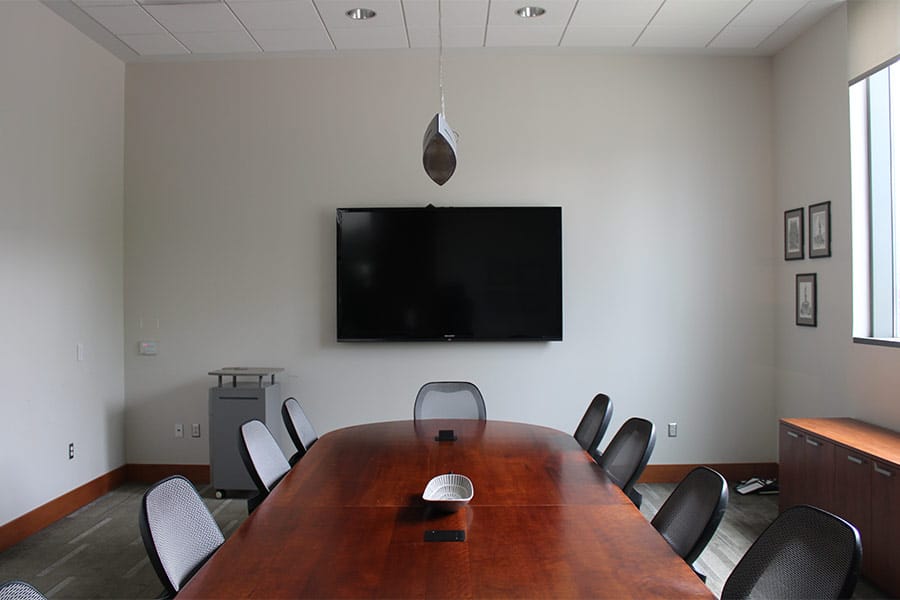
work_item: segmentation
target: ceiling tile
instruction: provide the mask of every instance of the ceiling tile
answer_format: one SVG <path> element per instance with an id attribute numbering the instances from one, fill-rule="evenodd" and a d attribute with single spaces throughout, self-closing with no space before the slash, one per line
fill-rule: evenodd
<path id="1" fill-rule="evenodd" d="M 454 47 L 459 48 L 470 47 L 480 47 L 484 46 L 485 28 L 482 26 L 470 28 L 455 27 L 449 29 L 445 27 L 443 34 L 443 47 Z M 437 27 L 431 28 L 408 28 L 410 47 L 415 48 L 439 47 L 439 41 Z"/>
<path id="2" fill-rule="evenodd" d="M 663 0 L 592 0 L 579 2 L 574 11 L 569 27 L 598 28 L 618 28 L 639 27 L 643 29 L 663 4 Z"/>
<path id="3" fill-rule="evenodd" d="M 251 33 L 265 52 L 290 51 L 319 50 L 332 50 L 334 46 L 324 29 L 320 27 L 319 29 L 294 30 L 258 30 Z"/>
<path id="4" fill-rule="evenodd" d="M 539 28 L 564 27 L 569 23 L 576 0 L 542 0 L 531 3 L 524 0 L 493 0 L 490 4 L 489 27 L 534 27 Z M 528 18 L 520 17 L 515 10 L 528 5 L 536 5 L 545 9 L 546 13 L 538 17 Z"/>
<path id="5" fill-rule="evenodd" d="M 718 48 L 755 48 L 773 33 L 774 29 L 771 27 L 745 27 L 729 26 L 718 35 L 708 46 Z"/>
<path id="6" fill-rule="evenodd" d="M 441 2 L 442 21 L 444 30 L 451 28 L 484 28 L 487 22 L 489 0 L 454 0 Z M 438 21 L 438 0 L 403 0 L 403 6 L 407 27 L 411 29 L 424 29 L 433 27 L 436 29 Z"/>
<path id="7" fill-rule="evenodd" d="M 73 0 L 73 2 L 81 7 L 92 6 L 98 6 L 103 5 L 107 6 L 116 5 L 136 5 L 135 0 Z"/>
<path id="8" fill-rule="evenodd" d="M 118 37 L 136 52 L 140 55 L 145 56 L 159 55 L 188 54 L 189 52 L 184 46 L 168 33 L 158 33 L 156 34 L 124 34 Z"/>
<path id="9" fill-rule="evenodd" d="M 714 28 L 716 32 L 723 28 L 748 4 L 748 0 L 667 0 L 650 23 L 648 29 L 657 27 L 670 28 Z"/>
<path id="10" fill-rule="evenodd" d="M 163 33 L 164 29 L 159 25 L 155 19 L 139 6 L 135 4 L 125 5 L 105 5 L 85 5 L 81 8 L 98 22 L 111 32 L 115 34 L 142 34 Z"/>
<path id="11" fill-rule="evenodd" d="M 647 48 L 704 48 L 715 36 L 717 32 L 708 27 L 648 27 L 636 42 L 635 46 Z"/>
<path id="12" fill-rule="evenodd" d="M 297 30 L 322 28 L 323 24 L 316 9 L 311 0 L 228 0 L 229 5 L 236 16 L 248 29 L 253 30 L 272 29 Z"/>
<path id="13" fill-rule="evenodd" d="M 403 13 L 400 0 L 313 0 L 328 30 L 335 29 L 359 29 L 405 27 Z M 368 8 L 376 12 L 376 17 L 366 20 L 353 20 L 347 16 L 346 12 L 355 8 Z"/>
<path id="14" fill-rule="evenodd" d="M 374 27 L 367 29 L 356 29 L 333 28 L 329 30 L 337 50 L 350 49 L 375 49 L 398 48 L 408 48 L 409 44 L 405 29 L 401 27 Z"/>
<path id="15" fill-rule="evenodd" d="M 243 27 L 225 3 L 205 3 L 203 4 L 164 5 L 152 5 L 143 7 L 152 15 L 167 29 L 173 33 L 244 31 Z"/>
<path id="16" fill-rule="evenodd" d="M 741 27 L 767 27 L 772 30 L 791 17 L 807 4 L 807 0 L 753 0 L 729 25 Z"/>
<path id="17" fill-rule="evenodd" d="M 563 31 L 558 27 L 501 27 L 493 26 L 488 28 L 486 47 L 513 47 L 536 46 L 557 46 Z"/>
<path id="18" fill-rule="evenodd" d="M 215 32 L 186 32 L 175 35 L 193 54 L 216 54 L 250 52 L 259 52 L 260 48 L 245 31 L 219 31 Z"/>
<path id="19" fill-rule="evenodd" d="M 842 0 L 810 0 L 798 11 L 778 27 L 775 32 L 764 41 L 758 48 L 768 53 L 774 53 L 786 46 L 805 30 L 823 17 L 836 6 L 842 3 Z"/>
<path id="20" fill-rule="evenodd" d="M 643 31 L 643 27 L 574 27 L 570 26 L 566 31 L 565 35 L 560 45 L 564 47 L 584 47 L 588 46 L 611 47 L 631 47 Z"/>

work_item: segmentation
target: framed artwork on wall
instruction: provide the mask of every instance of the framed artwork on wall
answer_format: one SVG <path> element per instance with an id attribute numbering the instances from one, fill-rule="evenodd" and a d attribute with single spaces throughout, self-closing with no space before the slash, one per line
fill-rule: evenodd
<path id="1" fill-rule="evenodd" d="M 798 260 L 804 258 L 804 210 L 803 207 L 785 211 L 784 216 L 784 260 Z"/>
<path id="2" fill-rule="evenodd" d="M 795 321 L 797 326 L 817 326 L 817 277 L 816 273 L 796 274 L 795 291 Z"/>
<path id="3" fill-rule="evenodd" d="M 809 258 L 831 257 L 831 224 L 830 201 L 811 205 L 809 207 Z"/>

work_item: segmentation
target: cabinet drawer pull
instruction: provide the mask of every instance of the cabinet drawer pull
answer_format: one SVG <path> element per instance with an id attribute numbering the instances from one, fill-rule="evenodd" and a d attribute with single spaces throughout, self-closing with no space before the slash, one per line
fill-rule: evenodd
<path id="1" fill-rule="evenodd" d="M 821 443 L 813 439 L 807 437 L 806 440 L 807 444 L 817 447 L 821 446 Z"/>
<path id="2" fill-rule="evenodd" d="M 862 465 L 863 464 L 863 460 L 862 459 L 855 456 L 849 455 L 848 454 L 847 459 L 847 460 L 853 463 L 858 465 Z"/>
<path id="3" fill-rule="evenodd" d="M 874 465 L 874 471 L 879 474 L 887 477 L 891 477 L 892 476 L 892 472 L 888 470 L 884 469 L 881 468 L 876 465 Z"/>
<path id="4" fill-rule="evenodd" d="M 797 433 L 790 430 L 786 430 L 787 435 L 791 437 L 796 439 L 800 437 L 801 436 Z"/>

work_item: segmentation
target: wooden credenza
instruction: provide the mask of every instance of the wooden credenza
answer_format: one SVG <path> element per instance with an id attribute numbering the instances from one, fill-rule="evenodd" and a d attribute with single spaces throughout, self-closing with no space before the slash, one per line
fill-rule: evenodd
<path id="1" fill-rule="evenodd" d="M 810 504 L 837 514 L 854 524 L 860 532 L 863 550 L 862 572 L 866 577 L 893 597 L 900 597 L 900 552 L 895 548 L 900 540 L 900 434 L 865 422 L 846 418 L 811 418 L 807 419 L 781 419 L 779 435 L 779 449 L 780 511 L 797 504 Z"/>

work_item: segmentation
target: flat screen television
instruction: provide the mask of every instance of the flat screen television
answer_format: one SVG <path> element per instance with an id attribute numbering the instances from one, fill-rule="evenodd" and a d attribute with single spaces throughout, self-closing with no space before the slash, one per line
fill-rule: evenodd
<path id="1" fill-rule="evenodd" d="M 553 341 L 562 339 L 562 252 L 561 207 L 437 207 L 416 208 L 337 208 L 337 341 L 494 341 L 527 340 Z"/>

